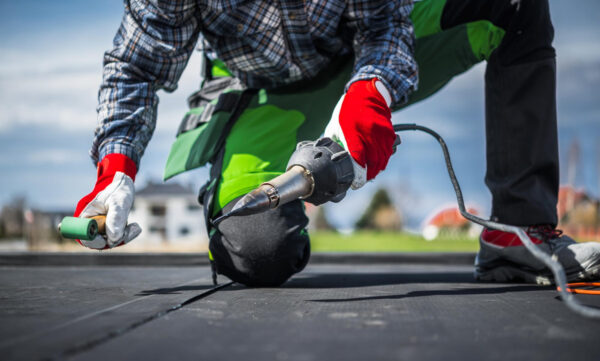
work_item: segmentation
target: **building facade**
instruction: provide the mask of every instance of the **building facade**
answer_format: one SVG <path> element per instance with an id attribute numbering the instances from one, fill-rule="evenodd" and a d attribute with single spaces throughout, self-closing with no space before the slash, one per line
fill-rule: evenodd
<path id="1" fill-rule="evenodd" d="M 170 250 L 181 250 L 192 249 L 197 250 L 208 249 L 208 238 L 203 219 L 203 211 L 197 200 L 196 193 L 189 188 L 176 183 L 163 184 L 151 182 L 137 192 L 133 207 L 129 216 L 129 222 L 136 222 L 142 227 L 142 234 L 133 242 L 137 247 L 154 248 L 166 247 Z"/>

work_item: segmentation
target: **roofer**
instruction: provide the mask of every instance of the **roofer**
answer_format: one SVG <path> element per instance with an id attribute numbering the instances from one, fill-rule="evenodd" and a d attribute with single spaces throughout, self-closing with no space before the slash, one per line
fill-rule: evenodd
<path id="1" fill-rule="evenodd" d="M 547 0 L 424 0 L 413 5 L 409 0 L 250 1 L 202 0 L 155 1 L 129 0 L 113 48 L 105 54 L 98 110 L 99 123 L 90 155 L 98 167 L 98 180 L 93 191 L 79 202 L 75 215 L 107 214 L 107 237 L 81 244 L 96 249 L 111 248 L 128 243 L 140 230 L 125 223 L 134 198 L 134 179 L 143 153 L 155 127 L 158 89 L 173 91 L 201 32 L 204 39 L 208 61 L 201 90 L 190 97 L 190 105 L 170 154 L 164 178 L 211 162 L 210 179 L 199 194 L 209 220 L 230 209 L 239 197 L 282 172 L 298 141 L 317 139 L 322 132 L 341 141 L 354 158 L 354 189 L 362 186 L 386 167 L 395 137 L 390 113 L 430 96 L 456 76 L 482 61 L 488 61 L 485 75 L 487 162 L 486 182 L 493 196 L 492 217 L 504 223 L 526 227 L 536 244 L 557 256 L 571 280 L 597 277 L 600 260 L 600 244 L 579 244 L 557 231 L 558 158 L 555 91 L 555 51 L 552 46 L 553 32 Z M 300 199 L 269 212 L 226 219 L 215 230 L 208 221 L 210 255 L 217 272 L 246 285 L 277 286 L 305 267 L 310 255 L 307 219 Z M 506 280 L 547 281 L 552 274 L 524 248 L 515 235 L 484 229 L 476 265 L 476 277 L 483 280 Z M 417 63 L 420 77 L 417 91 Z"/>

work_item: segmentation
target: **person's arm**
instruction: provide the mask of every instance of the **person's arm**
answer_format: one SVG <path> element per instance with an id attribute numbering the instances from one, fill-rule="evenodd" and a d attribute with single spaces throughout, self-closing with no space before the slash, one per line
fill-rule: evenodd
<path id="1" fill-rule="evenodd" d="M 97 167 L 97 181 L 92 191 L 78 202 L 74 217 L 89 217 L 106 214 L 106 234 L 90 241 L 79 240 L 85 247 L 96 249 L 106 249 L 124 245 L 140 234 L 141 230 L 137 223 L 127 224 L 127 218 L 133 203 L 134 191 L 134 180 L 139 167 L 140 160 L 155 128 L 158 99 L 156 92 L 160 89 L 173 92 L 198 38 L 200 23 L 195 0 L 126 0 L 124 17 L 114 40 L 114 48 L 104 55 L 103 80 L 99 92 L 98 125 L 90 154 Z"/>
<path id="2" fill-rule="evenodd" d="M 393 150 L 393 146 L 396 136 L 391 123 L 391 107 L 406 101 L 409 93 L 417 87 L 417 65 L 413 57 L 414 39 L 412 24 L 409 18 L 412 7 L 412 1 L 402 0 L 391 1 L 387 0 L 353 0 L 348 3 L 344 16 L 346 24 L 354 34 L 353 43 L 355 58 L 353 74 L 346 87 L 346 91 L 336 106 L 331 119 L 325 131 L 325 135 L 341 142 L 352 157 L 355 175 L 352 187 L 356 189 L 361 187 L 386 167 Z"/>
<path id="3" fill-rule="evenodd" d="M 414 35 L 413 26 L 409 16 L 413 7 L 413 0 L 350 0 L 344 16 L 350 29 L 354 31 L 353 48 L 355 55 L 355 62 L 352 76 L 347 85 L 346 90 L 355 81 L 377 78 L 391 94 L 391 102 L 390 107 L 406 102 L 408 95 L 416 88 L 418 81 L 418 71 L 416 62 L 414 58 Z"/>
<path id="4" fill-rule="evenodd" d="M 132 159 L 137 167 L 155 128 L 158 99 L 156 92 L 160 89 L 170 92 L 175 90 L 179 79 L 195 46 L 200 30 L 199 14 L 195 0 L 175 0 L 171 1 L 149 0 L 125 0 L 125 13 L 120 27 L 113 41 L 114 48 L 104 54 L 103 79 L 99 92 L 98 125 L 90 154 L 95 165 L 108 154 L 117 153 L 122 154 Z"/>

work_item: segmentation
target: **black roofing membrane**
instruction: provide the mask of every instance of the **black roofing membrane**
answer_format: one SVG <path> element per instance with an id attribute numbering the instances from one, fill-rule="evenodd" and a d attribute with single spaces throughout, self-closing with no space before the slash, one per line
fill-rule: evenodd
<path id="1" fill-rule="evenodd" d="M 553 288 L 523 284 L 478 283 L 472 279 L 472 266 L 463 264 L 351 264 L 338 262 L 313 264 L 280 288 L 248 288 L 235 284 L 227 286 L 228 279 L 219 278 L 222 288 L 214 291 L 208 266 L 167 266 L 0 266 L 0 354 L 3 360 L 71 359 L 76 360 L 200 360 L 486 360 L 526 359 L 531 360 L 598 360 L 597 341 L 600 334 L 600 321 L 588 320 L 574 314 L 566 308 Z M 600 308 L 600 296 L 578 296 L 578 300 Z"/>

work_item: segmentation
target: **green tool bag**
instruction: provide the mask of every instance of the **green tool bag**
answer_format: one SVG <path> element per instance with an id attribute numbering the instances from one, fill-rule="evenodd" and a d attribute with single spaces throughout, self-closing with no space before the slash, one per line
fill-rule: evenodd
<path id="1" fill-rule="evenodd" d="M 235 110 L 240 108 L 245 88 L 238 79 L 231 77 L 221 77 L 205 82 L 201 90 L 191 95 L 188 99 L 190 109 L 183 118 L 177 133 L 176 139 L 171 148 L 166 165 L 163 178 L 167 180 L 180 173 L 203 166 L 209 162 L 216 154 L 228 130 L 237 117 Z"/>

